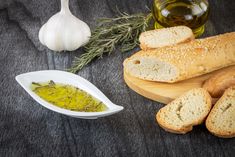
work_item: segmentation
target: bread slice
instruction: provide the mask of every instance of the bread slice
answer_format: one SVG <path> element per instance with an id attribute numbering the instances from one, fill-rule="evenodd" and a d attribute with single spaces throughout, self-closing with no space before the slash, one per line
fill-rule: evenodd
<path id="1" fill-rule="evenodd" d="M 174 45 L 190 41 L 194 39 L 194 35 L 192 31 L 189 27 L 183 26 L 177 26 L 175 27 L 171 27 L 167 28 L 159 29 L 152 30 L 141 33 L 140 37 L 139 38 L 141 50 L 142 49 L 144 50 L 157 48 L 161 47 Z"/>
<path id="2" fill-rule="evenodd" d="M 217 102 L 211 111 L 206 121 L 206 126 L 209 131 L 213 134 L 219 137 L 228 138 L 235 137 L 235 86 L 228 88 L 224 93 L 223 95 Z"/>
<path id="3" fill-rule="evenodd" d="M 235 66 L 232 66 L 212 76 L 207 80 L 205 82 L 203 85 L 203 88 L 207 90 L 213 98 L 217 98 L 221 97 L 226 89 L 230 87 L 235 85 Z"/>
<path id="4" fill-rule="evenodd" d="M 124 61 L 124 68 L 125 72 L 132 76 L 142 79 L 147 80 L 172 83 L 183 80 L 187 79 L 214 71 L 227 66 L 235 65 L 235 32 L 227 33 L 228 34 L 219 35 L 203 39 L 196 39 L 190 42 L 183 44 L 144 51 L 137 52 L 129 58 Z"/>
<path id="5" fill-rule="evenodd" d="M 157 121 L 160 126 L 164 129 L 169 132 L 180 134 L 184 134 L 192 130 L 194 125 L 198 125 L 202 123 L 210 111 L 211 107 L 212 107 L 211 98 L 209 94 L 205 89 L 201 88 L 196 88 L 187 92 L 164 107 L 159 110 L 156 116 Z"/>

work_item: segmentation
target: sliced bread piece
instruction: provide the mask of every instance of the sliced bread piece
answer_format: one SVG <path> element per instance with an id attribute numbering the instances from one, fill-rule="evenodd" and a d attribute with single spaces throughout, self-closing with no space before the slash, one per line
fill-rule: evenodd
<path id="1" fill-rule="evenodd" d="M 235 86 L 228 88 L 224 93 L 223 95 L 217 102 L 214 106 L 209 115 L 206 121 L 206 126 L 209 131 L 213 134 L 219 137 L 228 138 L 235 137 Z"/>
<path id="2" fill-rule="evenodd" d="M 235 65 L 235 32 L 233 32 L 202 39 L 196 39 L 190 42 L 183 44 L 179 44 L 171 47 L 166 47 L 144 51 L 137 52 L 129 58 L 124 61 L 124 68 L 125 72 L 132 76 L 142 79 L 147 80 L 163 82 L 168 82 L 172 83 L 205 74 L 218 69 L 231 65 Z"/>
<path id="3" fill-rule="evenodd" d="M 189 27 L 183 26 L 177 26 L 175 27 L 171 27 L 167 28 L 159 29 L 152 30 L 141 33 L 140 37 L 139 38 L 141 50 L 142 49 L 144 50 L 157 48 L 161 47 L 175 45 L 180 43 L 184 43 L 190 41 L 194 39 L 194 35 L 192 31 Z"/>
<path id="4" fill-rule="evenodd" d="M 212 107 L 211 98 L 209 94 L 205 89 L 201 88 L 196 88 L 187 92 L 164 107 L 159 110 L 156 116 L 157 121 L 160 126 L 164 129 L 169 132 L 180 134 L 184 134 L 192 130 L 194 125 L 198 125 L 202 123 L 210 111 L 211 107 Z"/>
<path id="5" fill-rule="evenodd" d="M 203 85 L 203 88 L 207 90 L 213 98 L 217 98 L 221 97 L 226 89 L 230 87 L 235 85 L 235 66 L 232 66 L 228 68 L 220 72 L 219 72 L 212 76 L 207 80 L 205 82 Z"/>

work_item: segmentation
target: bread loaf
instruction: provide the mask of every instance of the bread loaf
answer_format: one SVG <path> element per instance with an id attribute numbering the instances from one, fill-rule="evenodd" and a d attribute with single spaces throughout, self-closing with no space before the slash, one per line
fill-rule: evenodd
<path id="1" fill-rule="evenodd" d="M 206 121 L 206 126 L 209 131 L 213 134 L 220 137 L 227 138 L 235 137 L 235 86 L 228 88 L 224 93 L 223 95 L 217 102 L 214 106 L 209 115 Z"/>
<path id="2" fill-rule="evenodd" d="M 140 51 L 128 58 L 124 62 L 124 71 L 133 76 L 141 79 L 154 81 L 167 82 L 171 83 L 191 78 L 197 76 L 231 65 L 235 65 L 235 32 L 233 32 L 202 39 L 197 39 L 184 44 L 174 45 L 176 46 L 165 47 L 144 51 Z"/>
<path id="3" fill-rule="evenodd" d="M 209 94 L 205 89 L 200 88 L 196 88 L 187 92 L 164 107 L 160 109 L 156 116 L 157 121 L 159 125 L 167 131 L 174 133 L 183 134 L 184 134 L 192 130 L 194 125 L 198 125 L 202 123 L 208 114 L 210 110 L 212 105 L 211 102 L 211 98 Z"/>
<path id="4" fill-rule="evenodd" d="M 190 41 L 194 39 L 194 35 L 192 31 L 189 27 L 183 26 L 177 26 L 175 27 L 171 27 L 167 28 L 159 29 L 152 30 L 141 33 L 140 37 L 139 38 L 141 50 L 142 49 L 144 50 L 157 48 L 161 47 L 174 45 Z"/>
<path id="5" fill-rule="evenodd" d="M 233 66 L 226 69 L 214 75 L 210 78 L 203 84 L 203 88 L 207 90 L 210 94 L 212 97 L 217 98 L 221 97 L 226 89 L 234 85 L 235 85 L 235 66 Z"/>

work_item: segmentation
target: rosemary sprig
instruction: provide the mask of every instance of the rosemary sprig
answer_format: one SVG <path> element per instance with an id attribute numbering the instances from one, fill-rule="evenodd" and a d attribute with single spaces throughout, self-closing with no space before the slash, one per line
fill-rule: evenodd
<path id="1" fill-rule="evenodd" d="M 138 45 L 138 38 L 141 32 L 144 32 L 148 26 L 149 21 L 153 15 L 149 14 L 148 15 L 142 14 L 138 14 L 130 15 L 126 13 L 121 13 L 120 11 L 118 16 L 114 18 L 103 18 L 98 20 L 98 26 L 92 32 L 92 34 L 89 41 L 85 46 L 85 53 L 80 56 L 81 57 L 76 57 L 72 64 L 72 67 L 68 70 L 71 72 L 75 73 L 81 69 L 86 65 L 96 58 L 102 58 L 103 53 L 104 54 L 109 54 L 113 52 L 116 48 L 117 46 L 121 46 L 120 51 L 124 52 L 128 51 L 134 48 Z"/>

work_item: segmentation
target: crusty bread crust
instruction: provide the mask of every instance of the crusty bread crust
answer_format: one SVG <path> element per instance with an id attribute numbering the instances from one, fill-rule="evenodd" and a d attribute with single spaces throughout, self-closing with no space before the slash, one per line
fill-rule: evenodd
<path id="1" fill-rule="evenodd" d="M 193 128 L 193 126 L 203 123 L 207 116 L 212 106 L 211 102 L 211 98 L 208 92 L 205 90 L 201 88 L 196 88 L 187 92 L 180 97 L 170 103 L 161 109 L 160 109 L 156 115 L 156 119 L 160 127 L 169 132 L 179 134 L 184 134 L 192 130 Z M 204 108 L 206 112 L 202 113 L 197 113 L 202 115 L 196 120 L 191 121 L 190 123 L 182 125 L 179 129 L 179 127 L 175 122 L 174 125 L 170 124 L 164 119 L 164 115 L 166 114 L 167 110 L 167 108 L 174 105 L 187 94 L 191 92 L 192 93 L 196 93 L 200 92 L 203 96 L 204 102 L 205 104 Z M 186 105 L 191 105 L 189 104 L 183 104 Z M 167 116 L 171 116 L 173 115 L 169 115 Z M 176 110 L 175 112 L 177 112 Z M 169 114 L 168 112 L 167 114 Z"/>
<path id="2" fill-rule="evenodd" d="M 217 98 L 221 97 L 226 89 L 234 85 L 235 85 L 235 66 L 233 66 L 226 69 L 214 75 L 210 78 L 203 84 L 203 88 L 205 88 L 210 94 L 213 98 Z"/>
<path id="3" fill-rule="evenodd" d="M 180 134 L 185 134 L 191 131 L 192 131 L 193 127 L 194 126 L 187 126 L 189 127 L 185 126 L 180 129 L 176 130 L 169 128 L 166 126 L 161 125 L 160 121 L 159 123 L 158 121 L 158 125 L 166 131 L 171 133 Z M 157 120 L 157 116 L 156 114 L 156 118 Z"/>
<path id="4" fill-rule="evenodd" d="M 234 86 L 232 87 L 231 87 L 226 90 L 223 95 L 217 102 L 214 106 L 207 118 L 206 121 L 206 126 L 207 128 L 213 135 L 224 138 L 230 138 L 235 137 L 235 129 L 233 125 L 234 125 L 235 121 L 235 86 Z M 230 127 L 233 129 L 228 130 L 227 128 L 228 123 L 232 124 L 231 125 Z M 230 117 L 230 122 L 228 121 L 229 115 Z M 230 110 L 232 111 L 228 113 L 228 110 Z M 229 107 L 225 105 L 230 105 Z M 227 102 L 230 101 L 229 103 Z M 226 125 L 224 126 L 221 125 Z"/>
<path id="5" fill-rule="evenodd" d="M 150 46 L 145 43 L 140 43 L 140 45 L 139 45 L 142 50 L 146 51 L 147 50 L 151 50 L 162 47 L 171 46 L 180 44 L 184 44 L 189 42 L 195 39 L 194 36 L 192 36 L 183 40 L 181 40 L 181 41 L 176 43 L 163 46 L 159 46 L 153 47 Z"/>
<path id="6" fill-rule="evenodd" d="M 233 32 L 202 39 L 197 39 L 187 43 L 178 45 L 160 48 L 144 51 L 140 51 L 136 53 L 129 58 L 124 61 L 124 67 L 126 72 L 132 76 L 142 79 L 146 80 L 172 83 L 205 74 L 218 69 L 231 65 L 235 65 L 235 32 Z M 160 71 L 164 68 L 170 71 L 168 76 L 168 71 Z"/>
<path id="7" fill-rule="evenodd" d="M 194 35 L 192 31 L 189 27 L 183 26 L 177 26 L 173 27 L 158 29 L 148 31 L 141 33 L 140 37 L 139 38 L 140 43 L 140 47 L 142 50 L 146 50 L 153 49 L 161 47 L 176 45 L 177 44 L 189 42 L 190 41 L 195 39 Z"/>

